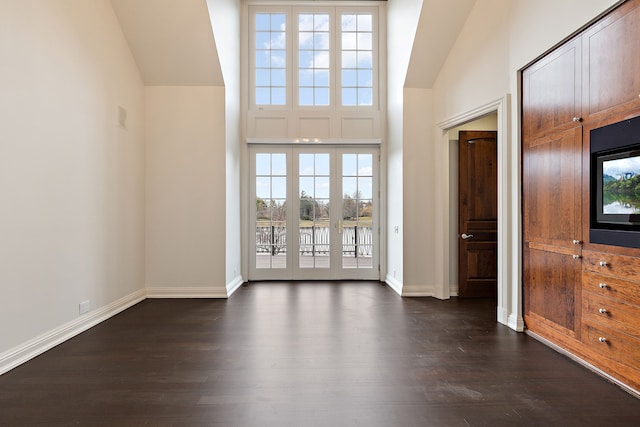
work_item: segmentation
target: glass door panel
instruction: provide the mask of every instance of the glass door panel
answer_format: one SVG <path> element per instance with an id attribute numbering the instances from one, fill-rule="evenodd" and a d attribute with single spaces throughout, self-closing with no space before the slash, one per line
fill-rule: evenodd
<path id="1" fill-rule="evenodd" d="M 373 269 L 374 244 L 374 215 L 373 184 L 373 154 L 369 153 L 359 154 L 345 152 L 342 156 L 342 250 L 342 268 L 347 269 Z"/>
<path id="2" fill-rule="evenodd" d="M 261 146 L 252 148 L 251 156 L 253 176 L 250 189 L 255 207 L 251 212 L 251 232 L 256 235 L 250 239 L 250 280 L 287 279 L 301 280 L 361 279 L 374 280 L 379 278 L 378 247 L 378 149 L 360 147 L 348 148 L 302 146 L 298 147 Z"/>
<path id="3" fill-rule="evenodd" d="M 298 265 L 299 269 L 327 269 L 331 267 L 330 255 L 331 251 L 330 230 L 330 200 L 331 192 L 330 187 L 331 157 L 329 153 L 299 153 L 299 166 L 298 187 L 300 212 L 298 228 L 299 232 Z"/>
<path id="4" fill-rule="evenodd" d="M 256 153 L 255 160 L 255 263 L 255 269 L 286 269 L 287 263 L 287 155 L 283 153 Z"/>

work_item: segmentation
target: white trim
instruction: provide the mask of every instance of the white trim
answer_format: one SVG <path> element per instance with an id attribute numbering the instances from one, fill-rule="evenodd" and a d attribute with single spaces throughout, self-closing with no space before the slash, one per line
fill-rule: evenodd
<path id="1" fill-rule="evenodd" d="M 1 375 L 77 335 L 113 316 L 138 303 L 145 299 L 145 290 L 141 289 L 115 301 L 101 308 L 89 312 L 52 330 L 32 339 L 5 352 L 0 355 L 0 375 Z"/>
<path id="2" fill-rule="evenodd" d="M 381 139 L 333 139 L 311 138 L 246 138 L 246 144 L 258 144 L 281 145 L 336 145 L 340 146 L 345 145 L 381 145 L 382 141 Z"/>
<path id="3" fill-rule="evenodd" d="M 529 336 L 540 342 L 588 369 L 600 376 L 620 387 L 625 391 L 637 398 L 640 398 L 640 390 L 637 390 L 603 371 L 581 358 L 541 336 L 529 330 L 523 331 Z"/>
<path id="4" fill-rule="evenodd" d="M 389 275 L 387 275 L 385 279 L 385 283 L 395 292 L 400 296 L 402 296 L 402 292 L 403 288 L 403 284 L 393 277 Z"/>
<path id="5" fill-rule="evenodd" d="M 418 286 L 403 286 L 402 291 L 402 297 L 436 297 L 435 292 L 426 292 L 424 288 L 435 288 L 435 286 L 422 285 Z"/>
<path id="6" fill-rule="evenodd" d="M 227 297 L 229 297 L 239 289 L 244 283 L 244 282 L 241 275 L 238 275 L 229 283 L 226 285 L 227 293 Z"/>
<path id="7" fill-rule="evenodd" d="M 504 98 L 500 98 L 473 109 L 437 123 L 437 126 L 444 131 L 461 125 L 491 113 L 498 111 L 500 106 L 505 103 L 510 96 L 508 93 Z"/>
<path id="8" fill-rule="evenodd" d="M 228 297 L 226 289 L 222 291 L 217 287 L 147 287 L 146 290 L 147 294 L 147 298 L 226 298 Z"/>
<path id="9" fill-rule="evenodd" d="M 520 235 L 514 231 L 519 223 L 519 199 L 513 200 L 514 186 L 516 190 L 520 181 L 517 175 L 518 169 L 510 157 L 510 93 L 503 97 L 492 101 L 461 114 L 452 117 L 436 124 L 443 132 L 443 144 L 449 144 L 448 130 L 493 112 L 497 112 L 498 125 L 497 152 L 498 160 L 498 260 L 498 308 L 497 321 L 519 332 L 523 330 L 524 323 L 520 303 L 521 288 L 519 274 L 519 254 Z M 436 294 L 449 291 L 448 279 L 436 288 Z M 445 210 L 447 219 L 449 206 L 448 199 L 449 195 L 446 190 L 442 196 L 448 198 L 442 202 Z M 448 242 L 449 229 L 444 229 L 444 242 Z M 448 277 L 449 263 L 446 263 L 443 277 Z"/>
<path id="10" fill-rule="evenodd" d="M 512 314 L 508 316 L 506 324 L 515 331 L 522 332 L 525 330 L 525 326 L 524 319 L 520 316 L 516 316 L 513 312 Z M 505 313 L 504 312 L 503 316 L 507 314 Z"/>

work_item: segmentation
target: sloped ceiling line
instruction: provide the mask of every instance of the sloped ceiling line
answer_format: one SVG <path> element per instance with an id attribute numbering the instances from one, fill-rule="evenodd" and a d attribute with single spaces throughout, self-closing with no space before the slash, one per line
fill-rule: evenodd
<path id="1" fill-rule="evenodd" d="M 224 86 L 223 78 L 208 11 L 206 0 L 111 0 L 112 5 L 142 76 L 145 86 Z"/>
<path id="2" fill-rule="evenodd" d="M 446 59 L 477 0 L 424 0 L 413 46 L 405 83 L 405 88 L 418 88 L 431 89 Z"/>

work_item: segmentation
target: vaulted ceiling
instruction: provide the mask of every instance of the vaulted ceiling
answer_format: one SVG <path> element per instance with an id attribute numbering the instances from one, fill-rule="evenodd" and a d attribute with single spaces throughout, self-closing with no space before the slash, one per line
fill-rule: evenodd
<path id="1" fill-rule="evenodd" d="M 466 20 L 477 0 L 423 0 L 420 16 L 405 82 L 405 87 L 418 88 L 431 88 L 438 74 L 466 21 Z"/>
<path id="2" fill-rule="evenodd" d="M 188 86 L 201 85 L 223 86 L 224 84 L 209 13 L 215 13 L 215 8 L 208 9 L 206 0 L 111 0 L 114 9 L 146 85 L 184 85 Z M 444 62 L 476 0 L 389 0 L 389 2 L 423 2 L 415 40 L 407 40 L 414 45 L 405 82 L 406 87 L 431 88 Z"/>
<path id="3" fill-rule="evenodd" d="M 138 66 L 145 84 L 149 86 L 161 85 L 166 86 L 223 86 L 223 80 L 206 1 L 202 0 L 111 0 L 114 9 Z"/>

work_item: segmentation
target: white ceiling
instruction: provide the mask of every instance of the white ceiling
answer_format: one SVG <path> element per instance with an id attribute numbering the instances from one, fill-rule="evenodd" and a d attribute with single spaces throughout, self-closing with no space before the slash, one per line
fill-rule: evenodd
<path id="1" fill-rule="evenodd" d="M 223 79 L 206 2 L 205 0 L 110 0 L 141 73 L 145 85 L 152 86 L 160 85 L 167 86 L 191 86 L 204 85 L 223 86 Z"/>
<path id="2" fill-rule="evenodd" d="M 206 0 L 111 0 L 114 9 L 142 75 L 145 85 L 189 86 L 202 85 L 224 86 L 223 78 Z M 476 1 L 472 0 L 423 0 L 415 41 L 406 41 L 414 44 L 404 87 L 431 88 L 447 56 Z M 407 0 L 390 0 L 395 3 Z"/>
<path id="3" fill-rule="evenodd" d="M 405 82 L 405 87 L 416 88 L 431 88 L 434 83 L 470 12 L 475 4 L 476 0 L 424 0 Z"/>

